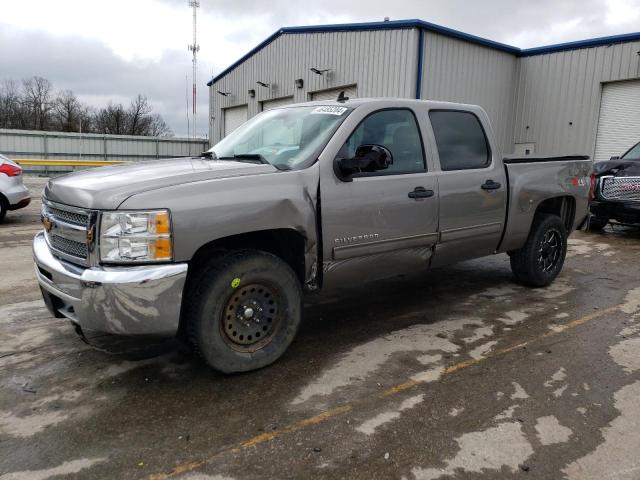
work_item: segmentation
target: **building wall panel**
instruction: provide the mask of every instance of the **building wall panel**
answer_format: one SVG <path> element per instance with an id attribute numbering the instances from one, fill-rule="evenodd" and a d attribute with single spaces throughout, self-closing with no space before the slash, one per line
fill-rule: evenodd
<path id="1" fill-rule="evenodd" d="M 513 149 L 512 133 L 513 115 L 515 100 L 515 83 L 517 76 L 517 58 L 512 54 L 431 32 L 424 32 L 424 52 L 421 97 L 425 99 L 477 104 L 485 109 L 491 121 L 498 142 L 504 152 L 510 153 Z"/>
<path id="2" fill-rule="evenodd" d="M 416 66 L 418 33 L 417 29 L 397 29 L 372 31 L 283 34 L 212 85 L 210 89 L 210 137 L 215 144 L 223 135 L 223 108 L 247 103 L 249 119 L 259 113 L 261 102 L 271 99 L 293 96 L 296 103 L 310 100 L 312 92 L 348 85 L 356 84 L 359 97 L 390 96 L 411 97 L 415 95 Z M 309 71 L 312 67 L 332 70 L 323 75 L 318 75 Z M 304 88 L 295 88 L 294 79 L 303 78 Z M 257 80 L 267 83 L 271 86 L 267 88 L 256 85 Z M 248 94 L 249 89 L 255 90 L 255 97 L 251 98 Z M 228 93 L 226 97 L 216 91 Z"/>
<path id="3" fill-rule="evenodd" d="M 593 156 L 594 152 L 602 91 L 602 85 L 607 82 L 618 81 L 640 78 L 640 56 L 636 55 L 640 48 L 640 42 L 624 43 L 565 51 L 520 58 L 513 137 L 515 143 L 535 143 L 536 153 L 547 154 L 564 154 L 581 153 Z"/>

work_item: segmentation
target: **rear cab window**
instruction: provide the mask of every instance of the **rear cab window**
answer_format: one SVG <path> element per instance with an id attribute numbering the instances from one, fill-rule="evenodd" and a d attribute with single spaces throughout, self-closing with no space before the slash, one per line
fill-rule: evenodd
<path id="1" fill-rule="evenodd" d="M 429 114 L 439 156 L 441 171 L 448 171 L 476 169 L 487 168 L 491 163 L 491 154 L 489 144 L 480 121 L 476 115 L 467 111 L 431 110 Z"/>

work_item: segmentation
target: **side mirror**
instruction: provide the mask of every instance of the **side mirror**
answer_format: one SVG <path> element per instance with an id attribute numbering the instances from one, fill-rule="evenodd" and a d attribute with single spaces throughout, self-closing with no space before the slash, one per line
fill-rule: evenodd
<path id="1" fill-rule="evenodd" d="M 339 179 L 343 181 L 352 181 L 352 175 L 359 173 L 371 173 L 388 168 L 393 162 L 393 157 L 390 151 L 386 147 L 379 145 L 366 144 L 357 147 L 354 158 L 339 158 L 334 161 L 334 170 Z"/>
<path id="2" fill-rule="evenodd" d="M 615 161 L 620 159 L 620 156 L 612 156 L 610 159 L 610 161 Z"/>

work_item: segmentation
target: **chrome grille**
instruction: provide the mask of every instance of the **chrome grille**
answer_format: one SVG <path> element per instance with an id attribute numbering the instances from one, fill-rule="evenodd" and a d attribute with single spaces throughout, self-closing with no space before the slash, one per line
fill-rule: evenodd
<path id="1" fill-rule="evenodd" d="M 47 212 L 51 215 L 62 220 L 75 225 L 88 227 L 89 216 L 85 214 L 68 211 L 53 207 L 49 205 L 45 207 Z"/>
<path id="2" fill-rule="evenodd" d="M 95 216 L 91 211 L 52 202 L 43 197 L 42 215 L 47 241 L 53 253 L 60 257 L 73 262 L 88 265 L 91 246 L 88 232 L 94 228 L 92 224 L 95 220 Z"/>
<path id="3" fill-rule="evenodd" d="M 51 246 L 55 249 L 63 253 L 79 258 L 86 259 L 87 255 L 87 247 L 86 243 L 82 243 L 59 236 L 54 234 L 50 236 Z"/>
<path id="4" fill-rule="evenodd" d="M 640 202 L 640 177 L 603 177 L 601 187 L 601 195 L 604 199 L 626 201 L 635 201 Z"/>

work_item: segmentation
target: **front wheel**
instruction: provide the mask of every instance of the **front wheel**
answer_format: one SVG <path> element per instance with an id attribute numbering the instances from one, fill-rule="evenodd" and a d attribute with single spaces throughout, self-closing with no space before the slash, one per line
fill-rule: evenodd
<path id="1" fill-rule="evenodd" d="M 232 373 L 253 370 L 269 365 L 281 356 L 292 342 L 301 320 L 302 302 L 302 292 L 299 280 L 289 265 L 276 256 L 266 252 L 248 250 L 229 253 L 221 257 L 216 257 L 199 277 L 192 294 L 187 297 L 187 326 L 190 341 L 210 366 L 224 373 Z"/>
<path id="2" fill-rule="evenodd" d="M 525 285 L 535 287 L 545 287 L 552 283 L 562 269 L 567 250 L 567 234 L 565 226 L 558 216 L 547 214 L 538 214 L 535 218 L 525 245 L 520 249 L 510 253 L 511 268 L 517 280 Z"/>

